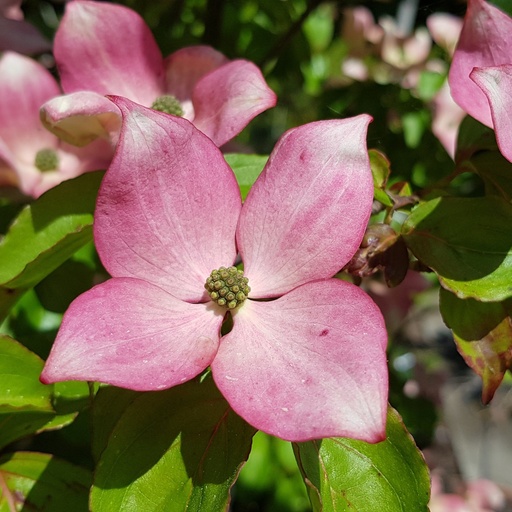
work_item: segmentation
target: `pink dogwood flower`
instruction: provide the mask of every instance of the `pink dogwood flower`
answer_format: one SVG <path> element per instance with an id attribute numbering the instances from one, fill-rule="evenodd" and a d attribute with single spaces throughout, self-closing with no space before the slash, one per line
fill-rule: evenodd
<path id="1" fill-rule="evenodd" d="M 469 0 L 462 30 L 450 70 L 449 79 L 452 95 L 456 102 L 470 115 L 485 125 L 494 129 L 500 151 L 508 160 L 512 162 L 512 118 L 510 114 L 512 110 L 512 57 L 510 53 L 510 35 L 512 31 L 512 18 L 492 4 L 483 0 Z"/>
<path id="2" fill-rule="evenodd" d="M 43 127 L 39 117 L 39 108 L 43 103 L 61 92 L 58 84 L 49 71 L 37 62 L 28 57 L 12 52 L 5 52 L 0 57 L 0 185 L 16 186 L 26 195 L 36 197 L 64 180 L 72 178 L 87 171 L 105 168 L 108 164 L 111 152 L 110 145 L 103 141 L 98 141 L 87 148 L 78 148 L 65 144 Z"/>
<path id="3" fill-rule="evenodd" d="M 40 379 L 45 383 L 67 380 L 93 380 L 141 391 L 166 389 L 194 378 L 210 365 L 214 381 L 234 410 L 254 427 L 284 439 L 298 441 L 331 436 L 347 436 L 374 442 L 384 439 L 387 394 L 386 331 L 380 310 L 364 291 L 350 283 L 331 277 L 350 260 L 362 240 L 371 210 L 373 187 L 365 139 L 370 116 L 364 115 L 345 120 L 319 121 L 288 131 L 278 143 L 242 207 L 238 183 L 217 146 L 186 120 L 154 111 L 118 97 L 113 99 L 125 118 L 116 153 L 100 189 L 95 216 L 95 239 L 98 252 L 112 278 L 76 298 L 68 310 Z M 232 331 L 221 336 L 220 329 L 229 310 L 233 321 Z M 244 264 L 243 273 L 234 267 L 238 253 Z"/>
<path id="4" fill-rule="evenodd" d="M 177 51 L 164 60 L 149 28 L 137 13 L 121 5 L 85 0 L 75 0 L 67 3 L 65 14 L 55 36 L 54 53 L 63 89 L 66 95 L 48 102 L 42 109 L 42 119 L 46 127 L 65 140 L 76 145 L 85 145 L 98 137 L 110 138 L 116 141 L 120 127 L 121 114 L 117 106 L 104 96 L 110 94 L 123 96 L 142 105 L 185 117 L 220 146 L 234 137 L 257 115 L 276 104 L 276 96 L 266 83 L 259 69 L 252 63 L 245 60 L 229 60 L 213 48 L 205 46 L 188 47 Z"/>

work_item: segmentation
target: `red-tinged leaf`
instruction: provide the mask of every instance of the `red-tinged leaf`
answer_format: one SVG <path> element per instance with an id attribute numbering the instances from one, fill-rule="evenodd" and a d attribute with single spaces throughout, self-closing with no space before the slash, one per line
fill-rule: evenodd
<path id="1" fill-rule="evenodd" d="M 298 443 L 294 447 L 299 467 L 304 477 L 314 512 L 349 512 L 353 511 L 376 512 L 428 512 L 428 507 L 430 482 L 428 470 L 423 458 L 397 412 L 390 408 L 388 412 L 387 437 L 385 441 L 375 444 L 343 438 L 334 438 Z"/>
<path id="2" fill-rule="evenodd" d="M 512 305 L 510 301 L 490 303 L 484 303 L 471 299 L 462 300 L 446 290 L 441 290 L 440 299 L 440 307 L 443 318 L 448 327 L 452 329 L 455 342 L 459 351 L 466 362 L 483 380 L 482 401 L 488 403 L 501 383 L 507 370 L 512 369 Z"/>
<path id="3" fill-rule="evenodd" d="M 240 470 L 248 455 L 255 430 L 234 413 L 215 387 L 211 379 L 207 376 L 202 382 L 197 379 L 165 391 L 142 393 L 135 397 L 127 396 L 124 401 L 126 408 L 121 414 L 116 406 L 113 411 L 113 421 L 108 420 L 108 400 L 96 405 L 95 416 L 97 420 L 105 420 L 111 425 L 115 424 L 109 438 L 103 430 L 96 446 L 96 453 L 102 452 L 97 466 L 91 500 L 92 512 L 109 512 L 113 510 L 162 512 L 185 511 L 217 512 L 228 509 L 230 490 Z M 101 443 L 107 445 L 101 450 Z"/>

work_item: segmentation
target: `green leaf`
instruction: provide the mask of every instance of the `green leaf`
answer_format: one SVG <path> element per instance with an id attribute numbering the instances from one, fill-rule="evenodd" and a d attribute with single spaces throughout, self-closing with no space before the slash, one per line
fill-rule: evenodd
<path id="1" fill-rule="evenodd" d="M 422 204 L 415 208 L 403 225 L 402 233 L 407 246 L 421 262 L 432 269 L 438 274 L 441 284 L 461 298 L 473 298 L 483 301 L 500 301 L 512 295 L 512 206 L 497 196 L 477 198 L 438 198 Z"/>
<path id="2" fill-rule="evenodd" d="M 83 383 L 62 383 L 54 385 L 44 385 L 38 380 L 44 364 L 40 358 L 15 340 L 6 336 L 0 336 L 0 408 L 0 448 L 5 446 L 16 440 L 38 432 L 59 428 L 70 423 L 76 416 L 77 412 L 86 405 L 84 401 L 84 385 L 87 392 L 87 385 Z"/>
<path id="3" fill-rule="evenodd" d="M 441 289 L 440 294 L 440 310 L 446 325 L 453 331 L 454 339 L 461 354 L 466 362 L 483 380 L 482 401 L 488 404 L 501 383 L 507 370 L 512 368 L 512 301 L 483 303 L 472 299 L 461 300 L 448 291 Z"/>
<path id="4" fill-rule="evenodd" d="M 321 5 L 308 16 L 302 26 L 304 33 L 313 52 L 322 52 L 326 50 L 332 40 L 334 29 L 334 20 L 333 9 L 331 5 Z"/>
<path id="5" fill-rule="evenodd" d="M 0 412 L 6 406 L 28 410 L 42 410 L 54 412 L 51 403 L 52 387 L 43 385 L 38 379 L 45 363 L 36 355 L 12 338 L 0 335 L 0 383 Z"/>
<path id="6" fill-rule="evenodd" d="M 425 131 L 429 125 L 430 118 L 427 112 L 420 110 L 421 111 L 407 112 L 402 116 L 402 120 L 405 142 L 408 147 L 414 149 L 418 147 Z"/>
<path id="7" fill-rule="evenodd" d="M 89 471 L 47 454 L 26 452 L 18 452 L 0 458 L 0 480 L 5 484 L 0 486 L 0 512 L 10 512 L 14 510 L 32 510 L 40 512 L 88 512 L 88 494 L 91 483 L 91 475 Z"/>
<path id="8" fill-rule="evenodd" d="M 11 226 L 5 237 L 0 243 L 0 291 L 0 298 L 5 300 L 4 304 L 0 303 L 0 312 L 13 304 L 7 300 L 13 293 L 8 290 L 19 289 L 27 289 L 35 285 L 59 266 L 81 247 L 92 239 L 92 223 L 97 192 L 104 172 L 85 173 L 75 179 L 66 181 L 46 193 L 22 210 Z"/>
<path id="9" fill-rule="evenodd" d="M 389 408 L 387 422 L 387 439 L 381 443 L 371 444 L 360 441 L 342 438 L 333 438 L 300 443 L 294 446 L 297 460 L 306 483 L 314 512 L 339 512 L 360 510 L 366 512 L 428 512 L 430 480 L 427 467 L 412 438 L 405 428 L 397 412 Z"/>
<path id="10" fill-rule="evenodd" d="M 241 191 L 242 200 L 245 200 L 250 189 L 263 169 L 268 159 L 268 156 L 244 154 L 225 154 L 224 157 L 234 172 Z"/>
<path id="11" fill-rule="evenodd" d="M 230 490 L 250 450 L 251 440 L 255 430 L 234 413 L 208 376 L 202 383 L 198 379 L 162 392 L 142 393 L 127 406 L 114 427 L 97 466 L 91 500 L 93 512 L 110 512 L 114 510 L 145 512 L 197 510 L 217 512 L 228 508 Z M 96 411 L 96 418 L 105 417 L 106 411 Z M 118 417 L 119 411 L 114 410 L 114 417 Z"/>
<path id="12" fill-rule="evenodd" d="M 385 188 L 390 174 L 390 163 L 386 156 L 381 152 L 374 149 L 370 149 L 369 152 L 370 164 L 373 178 L 374 186 L 380 188 Z"/>

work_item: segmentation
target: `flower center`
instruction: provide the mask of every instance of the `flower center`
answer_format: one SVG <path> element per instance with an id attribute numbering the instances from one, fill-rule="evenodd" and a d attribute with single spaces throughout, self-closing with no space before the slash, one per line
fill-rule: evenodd
<path id="1" fill-rule="evenodd" d="M 244 275 L 242 271 L 233 266 L 228 268 L 222 267 L 212 271 L 210 275 L 206 280 L 205 287 L 211 299 L 219 305 L 230 309 L 234 309 L 242 305 L 251 290 L 248 284 L 248 280 Z"/>
<path id="2" fill-rule="evenodd" d="M 53 171 L 57 170 L 59 166 L 59 158 L 55 150 L 51 149 L 41 149 L 36 154 L 34 163 L 37 169 L 42 172 Z"/>
<path id="3" fill-rule="evenodd" d="M 151 106 L 152 109 L 176 116 L 183 116 L 184 112 L 180 103 L 177 98 L 172 95 L 164 95 L 159 97 L 155 100 Z"/>

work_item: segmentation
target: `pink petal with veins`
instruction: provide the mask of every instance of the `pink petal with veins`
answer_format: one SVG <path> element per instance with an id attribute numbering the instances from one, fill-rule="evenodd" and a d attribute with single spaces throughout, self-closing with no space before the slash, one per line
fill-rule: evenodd
<path id="1" fill-rule="evenodd" d="M 165 389 L 189 380 L 197 375 L 208 366 L 216 354 L 222 317 L 210 304 L 189 304 L 173 297 L 158 287 L 144 281 L 127 278 L 115 278 L 97 286 L 76 298 L 67 311 L 41 377 L 43 384 L 69 380 L 97 381 L 141 391 Z"/>
<path id="2" fill-rule="evenodd" d="M 491 112 L 487 98 L 480 88 L 469 76 L 474 67 L 493 67 L 512 63 L 512 58 L 510 52 L 510 35 L 512 31 L 512 18 L 495 6 L 484 0 L 469 0 L 462 30 L 449 72 L 449 81 L 452 95 L 454 99 L 468 114 L 489 127 L 493 127 Z"/>
<path id="3" fill-rule="evenodd" d="M 366 133 L 371 116 L 361 115 L 351 119 L 316 122 L 293 129 L 284 134 L 274 149 L 265 168 L 252 188 L 244 205 L 237 230 L 237 241 L 251 289 L 251 298 L 264 298 L 277 296 L 311 280 L 331 277 L 347 263 L 359 247 L 369 219 L 373 197 L 373 183 L 366 146 Z"/>
<path id="4" fill-rule="evenodd" d="M 144 105 L 150 106 L 156 98 L 163 93 L 164 79 L 163 58 L 150 30 L 144 21 L 136 12 L 121 5 L 85 0 L 75 0 L 66 4 L 66 11 L 55 36 L 54 51 L 63 90 L 67 93 L 85 90 L 96 92 L 102 95 L 111 94 L 125 96 Z"/>
<path id="5" fill-rule="evenodd" d="M 220 147 L 242 131 L 255 116 L 276 105 L 276 95 L 267 85 L 259 68 L 250 62 L 242 60 L 234 60 L 203 76 L 194 89 L 192 99 L 194 110 L 194 125 L 213 140 Z"/>
<path id="6" fill-rule="evenodd" d="M 490 106 L 492 121 L 494 128 L 499 149 L 505 158 L 512 162 L 512 64 L 494 67 L 474 68 L 470 75 L 471 80 L 473 80 L 485 95 L 488 100 Z"/>
<path id="7" fill-rule="evenodd" d="M 235 411 L 253 426 L 285 440 L 300 441 L 333 436 L 351 437 L 371 442 L 384 440 L 387 403 L 386 329 L 380 311 L 370 298 L 356 286 L 340 280 L 330 279 L 306 284 L 274 301 L 266 302 L 249 301 L 235 314 L 233 331 L 222 338 L 218 353 L 212 364 L 212 372 L 217 385 Z"/>
<path id="8" fill-rule="evenodd" d="M 235 231 L 241 205 L 240 192 L 233 173 L 216 146 L 187 120 L 158 112 L 135 104 L 126 99 L 114 97 L 114 101 L 123 113 L 123 127 L 115 156 L 100 188 L 95 219 L 95 237 L 97 248 L 103 263 L 112 276 L 136 277 L 149 281 L 181 299 L 195 302 L 205 300 L 204 284 L 211 271 L 219 266 L 231 266 L 236 258 Z"/>

